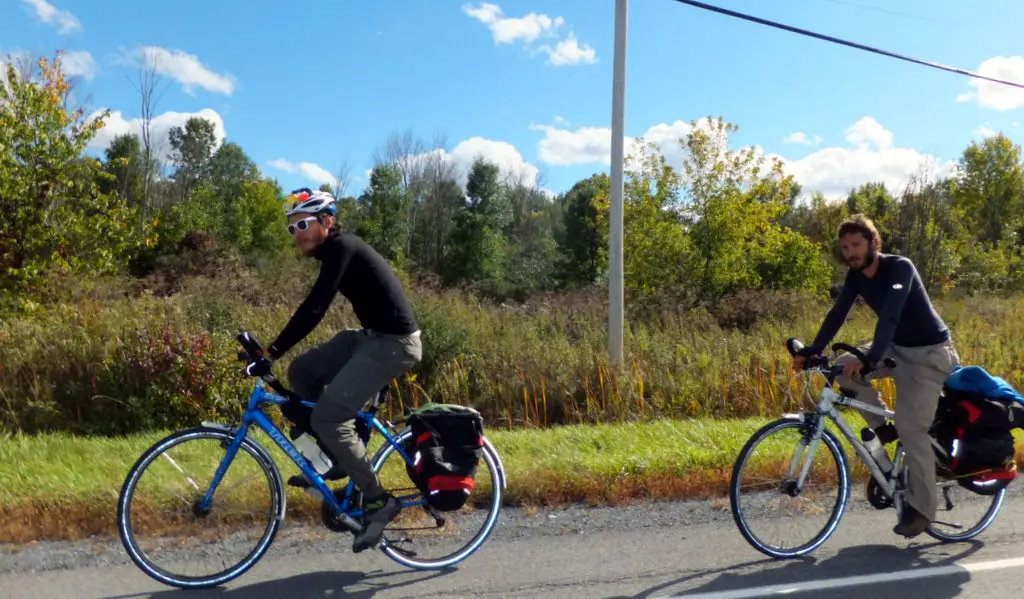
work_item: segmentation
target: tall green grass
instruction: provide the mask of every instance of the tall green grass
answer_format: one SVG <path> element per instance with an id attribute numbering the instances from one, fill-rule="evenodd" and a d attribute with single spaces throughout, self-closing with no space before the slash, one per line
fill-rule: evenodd
<path id="1" fill-rule="evenodd" d="M 539 296 L 522 305 L 496 305 L 453 290 L 443 291 L 412 283 L 412 300 L 424 331 L 425 358 L 412 374 L 396 381 L 385 416 L 393 417 L 428 400 L 472 405 L 483 412 L 490 427 L 535 428 L 566 424 L 699 417 L 764 417 L 795 408 L 795 394 L 783 341 L 790 335 L 808 340 L 814 335 L 828 305 L 767 294 L 737 310 L 761 315 L 745 328 L 722 328 L 722 314 L 672 307 L 632 314 L 627 322 L 625 363 L 621 372 L 612 372 L 607 361 L 607 308 L 603 292 Z M 288 270 L 271 277 L 186 278 L 176 283 L 176 294 L 160 297 L 123 282 L 62 292 L 0 322 L 0 426 L 9 431 L 65 430 L 81 433 L 118 434 L 193 424 L 203 418 L 238 418 L 252 382 L 240 374 L 235 336 L 240 330 L 251 330 L 263 344 L 269 344 L 301 299 L 311 273 Z M 939 299 L 937 308 L 951 326 L 962 362 L 982 365 L 1021 388 L 1024 357 L 1024 297 Z M 341 297 L 316 331 L 282 360 L 276 371 L 283 374 L 292 356 L 343 328 L 358 325 Z M 857 344 L 871 339 L 876 319 L 860 306 L 836 339 Z"/>

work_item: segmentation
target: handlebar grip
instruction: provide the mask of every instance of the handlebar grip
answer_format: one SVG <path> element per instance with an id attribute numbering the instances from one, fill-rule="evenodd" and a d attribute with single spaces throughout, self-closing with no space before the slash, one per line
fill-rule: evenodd
<path id="1" fill-rule="evenodd" d="M 264 356 L 264 350 L 252 335 L 248 331 L 243 331 L 237 337 L 237 339 L 249 356 L 253 358 Z"/>

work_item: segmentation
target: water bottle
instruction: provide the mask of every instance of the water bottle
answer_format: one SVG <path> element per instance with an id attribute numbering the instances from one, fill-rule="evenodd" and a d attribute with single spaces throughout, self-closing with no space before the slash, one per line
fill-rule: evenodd
<path id="1" fill-rule="evenodd" d="M 299 450 L 310 462 L 313 468 L 322 476 L 328 472 L 332 466 L 332 462 L 329 456 L 322 451 L 317 442 L 312 436 L 307 433 L 302 433 L 292 442 Z"/>
<path id="2" fill-rule="evenodd" d="M 875 460 L 882 472 L 887 475 L 892 471 L 893 465 L 884 447 L 879 440 L 874 430 L 870 427 L 866 427 L 861 430 L 861 438 L 867 449 Z"/>

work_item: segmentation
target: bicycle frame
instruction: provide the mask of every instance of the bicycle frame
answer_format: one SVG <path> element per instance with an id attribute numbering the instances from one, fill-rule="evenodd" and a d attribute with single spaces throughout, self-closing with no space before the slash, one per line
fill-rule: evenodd
<path id="1" fill-rule="evenodd" d="M 254 425 L 265 432 L 295 464 L 307 479 L 339 517 L 344 526 L 357 534 L 363 528 L 356 519 L 362 515 L 362 509 L 348 511 L 355 486 L 350 477 L 345 489 L 344 499 L 340 502 L 321 476 L 276 425 L 261 410 L 262 406 L 269 404 L 284 405 L 289 399 L 267 390 L 263 379 L 258 379 L 250 396 L 240 426 L 232 430 L 234 437 L 214 476 L 210 486 L 199 504 L 201 510 L 209 509 L 215 491 L 247 435 L 250 427 Z M 410 457 L 372 412 L 359 411 L 356 417 L 365 421 L 384 436 L 385 440 L 400 454 L 407 464 L 414 463 Z M 403 508 L 425 504 L 425 498 L 418 501 L 406 501 L 419 494 L 397 497 Z M 303 407 L 314 407 L 314 403 L 302 400 Z M 210 423 L 203 424 L 218 426 Z"/>
<path id="2" fill-rule="evenodd" d="M 808 454 L 812 457 L 820 442 L 825 422 L 824 416 L 833 422 L 868 468 L 872 476 L 889 497 L 893 497 L 896 487 L 897 477 L 887 477 L 882 471 L 873 457 L 836 408 L 838 406 L 846 406 L 891 419 L 895 415 L 893 411 L 839 394 L 830 387 L 825 387 L 820 394 L 816 411 L 812 413 L 816 416 L 815 429 L 811 438 Z M 797 484 L 797 490 L 801 489 L 810 467 L 809 459 L 803 466 Z M 795 414 L 784 414 L 785 418 L 806 422 L 807 412 Z M 794 457 L 790 469 L 790 476 L 796 467 L 800 455 L 799 451 Z M 894 463 L 893 472 L 897 472 L 902 463 Z M 896 462 L 901 462 L 899 455 Z"/>

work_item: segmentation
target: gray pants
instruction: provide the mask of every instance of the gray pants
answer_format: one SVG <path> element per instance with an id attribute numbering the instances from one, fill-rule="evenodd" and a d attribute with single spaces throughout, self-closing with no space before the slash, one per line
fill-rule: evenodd
<path id="1" fill-rule="evenodd" d="M 355 416 L 394 378 L 406 372 L 423 358 L 419 332 L 404 336 L 382 334 L 366 330 L 344 330 L 329 340 L 296 357 L 289 366 L 288 374 L 291 385 L 302 398 L 316 403 L 311 416 L 311 426 L 338 463 L 366 498 L 378 497 L 383 491 L 379 478 L 373 471 L 364 446 L 355 429 Z"/>
<path id="2" fill-rule="evenodd" d="M 881 367 L 870 374 L 869 379 L 893 378 L 896 389 L 895 426 L 906 455 L 906 465 L 908 469 L 908 488 L 904 499 L 927 519 L 934 521 L 937 507 L 935 459 L 928 431 L 934 421 L 939 396 L 944 382 L 959 363 L 958 355 L 950 342 L 937 345 L 920 347 L 906 347 L 891 345 L 885 356 L 896 360 L 897 366 L 892 370 Z M 872 386 L 839 377 L 840 385 L 858 391 L 858 400 L 885 408 L 878 392 Z M 884 417 L 862 411 L 868 425 L 875 429 L 884 423 Z M 858 359 L 852 355 L 844 355 L 837 361 L 844 364 Z M 870 346 L 859 348 L 866 353 Z"/>

